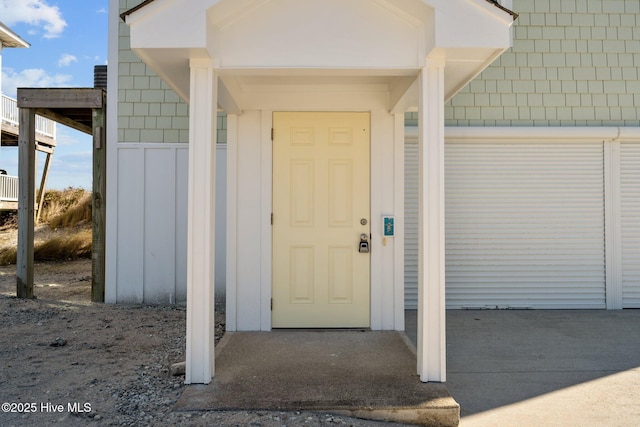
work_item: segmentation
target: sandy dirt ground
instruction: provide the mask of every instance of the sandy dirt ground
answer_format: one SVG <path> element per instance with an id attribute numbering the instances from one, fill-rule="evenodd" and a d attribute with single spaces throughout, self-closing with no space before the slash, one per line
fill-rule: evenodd
<path id="1" fill-rule="evenodd" d="M 311 426 L 349 425 L 356 426 L 388 426 L 394 425 L 312 412 L 249 412 L 245 411 L 175 412 L 172 408 L 184 389 L 184 376 L 169 376 L 170 365 L 184 360 L 186 308 L 178 306 L 127 306 L 90 303 L 91 269 L 90 259 L 55 263 L 36 263 L 34 300 L 15 299 L 15 266 L 0 267 L 0 378 L 0 426 L 20 426 L 49 425 L 82 426 L 88 425 L 113 426 Z M 216 333 L 219 339 L 224 330 L 224 314 L 220 313 L 216 320 Z"/>

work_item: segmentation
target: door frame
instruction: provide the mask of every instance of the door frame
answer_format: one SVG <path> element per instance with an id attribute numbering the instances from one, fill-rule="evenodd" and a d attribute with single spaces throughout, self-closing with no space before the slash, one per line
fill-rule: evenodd
<path id="1" fill-rule="evenodd" d="M 229 331 L 252 330 L 271 331 L 272 267 L 272 230 L 271 223 L 272 201 L 272 152 L 271 130 L 273 123 L 273 113 L 277 111 L 319 111 L 369 112 L 371 118 L 370 135 L 370 220 L 372 237 L 370 241 L 372 246 L 370 268 L 370 330 L 404 330 L 404 207 L 404 113 L 393 114 L 383 108 L 339 108 L 325 109 L 312 105 L 307 108 L 295 108 L 284 102 L 283 108 L 247 111 L 241 115 L 229 114 L 227 118 L 228 163 L 227 178 L 227 280 L 226 302 L 227 326 Z M 260 170 L 253 170 L 252 179 L 260 178 L 259 188 L 260 194 L 260 211 L 251 216 L 260 223 L 253 247 L 260 253 L 250 256 L 260 262 L 259 271 L 254 275 L 257 280 L 252 285 L 250 306 L 253 311 L 252 320 L 239 320 L 239 311 L 248 309 L 244 300 L 248 284 L 238 280 L 238 271 L 244 268 L 242 247 L 239 243 L 238 216 L 241 212 L 238 205 L 238 193 L 243 177 L 239 176 L 237 168 L 245 154 L 238 152 L 238 143 L 241 139 L 245 148 L 249 145 L 253 151 L 250 155 L 260 157 Z M 387 246 L 382 246 L 382 215 L 395 215 L 397 236 L 389 240 Z"/>

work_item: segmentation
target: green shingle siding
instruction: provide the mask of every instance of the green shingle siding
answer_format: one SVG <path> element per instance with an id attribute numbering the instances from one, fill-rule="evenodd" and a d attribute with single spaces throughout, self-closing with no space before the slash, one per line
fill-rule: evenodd
<path id="1" fill-rule="evenodd" d="M 640 89 L 638 68 L 640 64 L 640 2 L 635 0 L 513 0 L 513 9 L 521 15 L 514 25 L 514 46 L 506 52 L 474 81 L 446 104 L 446 124 L 452 126 L 607 126 L 640 126 Z M 500 98 L 501 104 L 487 103 L 486 95 L 495 92 L 508 95 Z"/>
<path id="2" fill-rule="evenodd" d="M 513 0 L 513 9 L 521 15 L 514 25 L 514 46 L 446 104 L 446 124 L 452 126 L 640 126 L 640 86 L 638 68 L 640 64 L 640 0 Z M 120 21 L 119 48 L 118 139 L 122 142 L 188 142 L 188 106 L 129 49 L 129 29 Z M 218 114 L 218 142 L 226 142 L 226 116 Z M 136 6 L 142 0 L 120 0 L 121 12 Z M 417 125 L 417 113 L 406 113 L 406 125 Z"/>
<path id="3" fill-rule="evenodd" d="M 188 142 L 188 105 L 181 101 L 176 93 L 172 90 L 130 50 L 129 30 L 126 24 L 120 20 L 119 24 L 118 105 L 118 142 L 146 142 L 151 143 L 164 142 L 169 143 Z M 218 120 L 218 142 L 226 142 L 226 117 L 219 115 Z M 143 0 L 120 0 L 120 13 L 139 5 Z"/>

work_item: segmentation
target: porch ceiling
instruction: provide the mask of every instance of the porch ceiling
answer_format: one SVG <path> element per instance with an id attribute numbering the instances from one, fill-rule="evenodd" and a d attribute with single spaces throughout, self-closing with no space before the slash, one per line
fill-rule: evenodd
<path id="1" fill-rule="evenodd" d="M 236 114 L 246 108 L 252 94 L 271 92 L 284 89 L 356 87 L 374 92 L 387 91 L 388 109 L 397 111 L 417 108 L 417 85 L 412 85 L 427 57 L 436 56 L 445 59 L 445 97 L 449 99 L 511 45 L 510 27 L 514 19 L 508 12 L 484 0 L 320 0 L 158 0 L 123 15 L 130 27 L 132 49 L 188 103 L 189 99 L 189 61 L 193 59 L 209 59 L 221 78 L 220 107 Z"/>
<path id="2" fill-rule="evenodd" d="M 221 109 L 233 113 L 238 113 L 243 109 L 252 109 L 261 108 L 262 99 L 270 99 L 280 94 L 311 93 L 322 93 L 326 94 L 335 93 L 358 95 L 364 93 L 384 98 L 386 107 L 390 109 L 389 105 L 397 103 L 400 98 L 411 86 L 416 79 L 418 70 L 258 70 L 248 74 L 246 70 L 221 70 L 219 83 L 221 94 L 226 94 L 235 101 L 233 105 L 226 104 L 224 96 L 219 99 Z"/>

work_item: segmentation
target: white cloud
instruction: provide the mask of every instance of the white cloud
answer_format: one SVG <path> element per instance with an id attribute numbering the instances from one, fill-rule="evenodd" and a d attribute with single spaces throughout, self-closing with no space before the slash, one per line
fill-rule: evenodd
<path id="1" fill-rule="evenodd" d="M 2 22 L 9 26 L 18 23 L 26 23 L 33 26 L 41 27 L 45 30 L 44 38 L 55 38 L 59 36 L 67 25 L 58 7 L 47 4 L 47 0 L 0 0 L 0 15 Z"/>
<path id="2" fill-rule="evenodd" d="M 62 189 L 70 186 L 75 187 L 81 187 L 87 189 L 91 189 L 92 179 L 92 151 L 81 151 L 64 154 L 57 152 L 53 155 L 48 183 L 48 188 L 53 188 Z"/>
<path id="3" fill-rule="evenodd" d="M 98 10 L 97 13 L 106 14 L 108 13 L 106 8 L 102 8 Z"/>
<path id="4" fill-rule="evenodd" d="M 17 72 L 10 68 L 6 68 L 2 73 L 2 93 L 12 97 L 16 97 L 17 87 L 54 87 L 69 86 L 72 79 L 72 75 L 60 74 L 52 75 L 42 69 L 27 69 Z"/>
<path id="5" fill-rule="evenodd" d="M 77 57 L 73 55 L 64 53 L 58 61 L 58 65 L 59 67 L 63 67 L 71 65 L 71 63 L 76 62 L 78 61 Z"/>
<path id="6" fill-rule="evenodd" d="M 82 146 L 84 143 L 84 147 L 91 147 L 91 136 L 85 134 L 79 131 L 73 129 L 64 125 L 58 124 L 56 128 L 56 134 L 57 144 L 58 148 L 65 146 L 65 147 Z"/>

